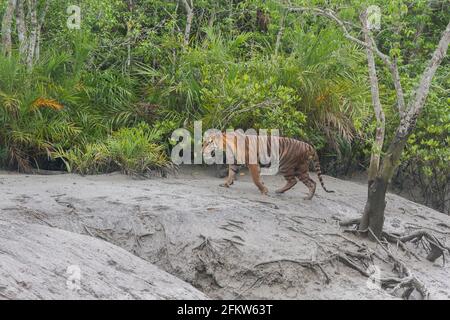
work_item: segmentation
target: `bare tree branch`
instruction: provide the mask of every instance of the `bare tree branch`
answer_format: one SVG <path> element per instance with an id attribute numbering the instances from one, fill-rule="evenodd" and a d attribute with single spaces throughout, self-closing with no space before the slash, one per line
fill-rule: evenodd
<path id="1" fill-rule="evenodd" d="M 398 110 L 401 117 L 403 117 L 405 108 L 405 103 L 403 89 L 401 83 L 397 65 L 396 60 L 392 61 L 390 57 L 379 50 L 372 35 L 369 33 L 370 42 L 363 41 L 351 35 L 346 25 L 354 26 L 355 25 L 348 22 L 343 21 L 337 17 L 336 13 L 329 9 L 325 9 L 305 7 L 289 7 L 287 10 L 297 12 L 311 12 L 317 15 L 323 16 L 328 18 L 332 20 L 340 26 L 343 32 L 345 37 L 349 40 L 358 44 L 370 50 L 376 54 L 385 64 L 391 72 L 394 83 L 395 89 L 397 96 L 397 100 Z"/>
<path id="2" fill-rule="evenodd" d="M 411 119 L 417 117 L 424 105 L 429 92 L 432 80 L 438 68 L 447 54 L 448 48 L 450 41 L 450 22 L 449 22 L 432 57 L 427 66 L 423 74 L 419 85 L 415 93 L 414 98 L 409 105 L 407 117 Z"/>
<path id="3" fill-rule="evenodd" d="M 371 154 L 370 167 L 369 165 L 368 177 L 369 183 L 374 180 L 379 170 L 382 148 L 384 143 L 385 133 L 385 116 L 380 99 L 379 86 L 374 54 L 372 50 L 367 47 L 366 49 L 367 53 L 369 76 L 371 88 L 372 102 L 374 109 L 377 122 L 376 134 Z M 361 14 L 362 29 L 366 43 L 370 43 L 374 40 L 370 37 L 370 32 L 368 26 L 367 12 L 366 11 Z"/>
<path id="4" fill-rule="evenodd" d="M 338 24 L 341 28 L 346 38 L 366 48 L 368 48 L 375 52 L 380 58 L 388 64 L 392 63 L 389 57 L 378 50 L 378 48 L 371 43 L 369 44 L 351 35 L 349 31 L 346 26 L 347 23 L 339 19 L 333 11 L 329 9 L 325 9 L 305 7 L 289 7 L 288 10 L 294 12 L 311 12 L 317 15 L 324 16 L 332 20 Z"/>

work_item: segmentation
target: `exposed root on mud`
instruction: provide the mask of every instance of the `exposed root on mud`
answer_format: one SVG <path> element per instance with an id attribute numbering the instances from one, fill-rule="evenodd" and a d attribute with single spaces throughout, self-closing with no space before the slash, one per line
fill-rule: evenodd
<path id="1" fill-rule="evenodd" d="M 445 263 L 445 253 L 450 251 L 436 236 L 425 230 L 419 230 L 407 235 L 400 235 L 383 232 L 381 239 L 375 236 L 371 229 L 360 231 L 356 229 L 346 229 L 341 232 L 320 234 L 304 227 L 301 221 L 290 219 L 296 222 L 296 226 L 289 225 L 289 229 L 305 236 L 317 245 L 318 252 L 310 259 L 303 260 L 291 259 L 277 259 L 256 264 L 248 271 L 255 280 L 246 285 L 244 290 L 241 294 L 267 283 L 283 281 L 283 275 L 294 272 L 299 272 L 297 267 L 312 271 L 326 286 L 333 281 L 332 270 L 338 263 L 356 271 L 380 288 L 385 290 L 391 295 L 404 299 L 411 299 L 414 292 L 424 300 L 429 299 L 429 290 L 421 280 L 412 272 L 410 267 L 391 251 L 391 246 L 395 246 L 403 251 L 406 256 L 411 256 L 418 260 L 423 260 L 406 246 L 408 242 L 423 246 L 428 252 L 427 260 L 434 261 L 442 255 Z M 203 237 L 203 242 L 192 250 L 198 257 L 197 274 L 197 286 L 211 286 L 222 289 L 215 276 L 218 271 L 225 267 L 221 255 L 210 239 Z M 375 248 L 369 244 L 346 235 L 346 233 L 358 235 L 370 233 L 379 245 Z M 359 224 L 360 218 L 341 222 L 340 226 L 349 227 Z M 380 263 L 393 271 L 392 275 L 380 276 Z M 332 241 L 327 237 L 337 237 L 344 241 Z M 349 246 L 341 245 L 348 242 Z M 238 245 L 235 250 L 240 250 Z M 320 254 L 321 258 L 315 256 Z M 314 221 L 320 223 L 323 221 Z"/>
<path id="2" fill-rule="evenodd" d="M 410 234 L 406 235 L 402 235 L 385 232 L 382 233 L 382 239 L 395 244 L 408 254 L 414 256 L 417 260 L 421 260 L 418 256 L 407 248 L 406 243 L 411 242 L 418 245 L 422 244 L 423 248 L 428 252 L 426 259 L 434 263 L 438 258 L 442 256 L 444 265 L 445 263 L 445 254 L 450 252 L 450 247 L 446 247 L 438 238 L 425 228 L 420 229 L 422 230 L 417 230 Z M 360 219 L 351 219 L 349 220 L 339 222 L 340 227 L 345 227 L 358 226 L 360 222 Z M 368 232 L 370 230 L 346 229 L 345 232 L 356 234 L 363 234 Z M 438 233 L 440 231 L 434 230 Z"/>
<path id="3" fill-rule="evenodd" d="M 358 252 L 346 251 L 344 252 L 337 252 L 328 258 L 321 261 L 316 261 L 308 260 L 301 261 L 286 259 L 275 260 L 264 262 L 254 266 L 257 268 L 271 264 L 278 264 L 281 269 L 281 265 L 286 263 L 298 265 L 311 270 L 316 273 L 321 272 L 325 278 L 325 284 L 329 284 L 332 280 L 328 273 L 325 270 L 325 266 L 337 261 L 358 272 L 363 276 L 368 278 L 393 295 L 407 300 L 415 290 L 420 293 L 423 299 L 429 299 L 429 294 L 428 290 L 422 282 L 416 277 L 412 273 L 405 264 L 396 258 L 388 251 L 394 265 L 394 270 L 398 273 L 399 277 L 377 278 L 376 274 L 372 271 L 371 266 L 375 266 L 373 258 L 377 254 L 374 252 Z M 265 277 L 259 277 L 259 281 Z"/>
<path id="4" fill-rule="evenodd" d="M 387 233 L 383 231 L 383 237 L 388 241 L 392 243 L 398 243 L 403 248 L 407 247 L 404 244 L 408 242 L 416 243 L 417 244 L 421 243 L 424 248 L 428 252 L 427 259 L 432 262 L 436 261 L 438 258 L 442 256 L 444 265 L 445 263 L 445 253 L 450 253 L 450 248 L 445 246 L 438 238 L 429 232 L 425 230 L 419 230 L 407 235 L 401 236 Z"/>
<path id="5" fill-rule="evenodd" d="M 312 239 L 325 236 L 335 236 L 341 238 L 356 247 L 356 250 L 350 250 L 342 248 L 339 244 L 325 240 L 320 242 L 320 247 L 326 257 L 320 261 L 310 260 L 304 260 L 300 261 L 296 260 L 285 259 L 269 261 L 257 264 L 254 268 L 259 268 L 271 264 L 278 264 L 281 269 L 281 265 L 286 263 L 293 264 L 312 270 L 316 273 L 321 272 L 324 276 L 327 284 L 331 282 L 331 278 L 326 272 L 324 267 L 337 261 L 354 270 L 366 277 L 393 295 L 405 299 L 409 299 L 414 291 L 417 291 L 421 296 L 425 300 L 429 298 L 429 292 L 425 285 L 415 276 L 407 265 L 393 254 L 389 247 L 389 243 L 395 243 L 406 252 L 412 254 L 418 259 L 404 244 L 409 241 L 426 241 L 431 244 L 441 252 L 447 250 L 439 240 L 427 232 L 420 231 L 407 236 L 400 237 L 395 235 L 384 233 L 382 241 L 376 237 L 372 230 L 368 229 L 365 233 L 370 232 L 377 242 L 382 251 L 370 249 L 365 243 L 360 243 L 340 233 L 332 233 L 317 235 L 310 234 L 304 230 L 300 232 Z M 373 270 L 377 270 L 375 258 L 389 265 L 392 265 L 395 276 L 389 277 L 381 277 Z M 350 232 L 356 234 L 361 232 L 357 230 L 346 230 L 343 232 Z"/>
<path id="6" fill-rule="evenodd" d="M 398 273 L 401 278 L 399 279 L 388 279 L 389 281 L 388 285 L 393 286 L 393 294 L 395 295 L 397 291 L 404 288 L 405 292 L 402 294 L 402 298 L 408 299 L 415 289 L 421 294 L 423 299 L 429 299 L 429 294 L 428 290 L 422 282 L 417 278 L 413 274 L 406 264 L 392 254 L 392 253 L 389 249 L 388 245 L 384 246 L 384 245 L 369 228 L 369 231 L 376 240 L 381 247 L 387 254 L 389 258 L 393 261 L 394 265 L 394 270 Z"/>
<path id="7" fill-rule="evenodd" d="M 376 274 L 370 272 L 370 266 L 375 264 L 374 263 L 373 257 L 379 257 L 377 253 L 373 252 L 359 253 L 361 252 L 347 252 L 336 254 L 338 260 L 345 265 L 357 271 L 362 275 L 377 283 L 391 294 L 395 296 L 400 296 L 404 299 L 408 299 L 416 289 L 421 295 L 423 299 L 428 299 L 429 295 L 428 291 L 424 284 L 419 279 L 415 277 L 407 266 L 392 254 L 389 249 L 385 247 L 380 241 L 379 243 L 387 254 L 394 266 L 394 270 L 398 275 L 400 277 L 378 278 Z M 400 289 L 404 289 L 403 293 L 399 295 Z"/>
<path id="8" fill-rule="evenodd" d="M 362 231 L 357 229 L 361 219 L 352 219 L 339 222 L 340 227 L 349 227 L 356 226 L 356 229 L 347 229 L 343 232 L 352 233 L 357 235 L 370 233 L 385 252 L 394 265 L 394 269 L 401 278 L 397 278 L 381 279 L 382 286 L 392 289 L 392 294 L 397 295 L 399 291 L 403 289 L 404 291 L 401 297 L 407 300 L 416 289 L 424 299 L 428 299 L 429 293 L 424 284 L 416 277 L 412 273 L 405 263 L 395 257 L 389 249 L 389 243 L 394 244 L 403 250 L 408 255 L 413 256 L 418 260 L 422 260 L 415 253 L 408 249 L 406 243 L 411 242 L 417 246 L 421 245 L 428 253 L 426 259 L 434 263 L 441 255 L 445 266 L 445 258 L 446 253 L 450 253 L 450 248 L 445 246 L 445 244 L 429 231 L 424 228 L 417 230 L 410 234 L 404 235 L 383 232 L 380 240 L 370 229 Z"/>
<path id="9" fill-rule="evenodd" d="M 379 244 L 387 254 L 390 261 L 393 265 L 393 269 L 398 275 L 398 277 L 381 278 L 377 278 L 375 274 L 369 272 L 371 265 L 374 265 L 373 257 L 378 257 L 378 254 L 369 252 L 364 253 L 358 252 L 348 252 L 340 253 L 336 255 L 339 261 L 345 265 L 357 271 L 362 275 L 369 278 L 393 295 L 395 296 L 399 296 L 399 292 L 402 288 L 404 291 L 400 296 L 404 299 L 408 299 L 416 289 L 421 295 L 423 299 L 428 299 L 429 295 L 428 291 L 424 284 L 416 277 L 413 274 L 406 264 L 394 256 L 388 248 L 384 246 L 382 242 L 378 240 Z"/>

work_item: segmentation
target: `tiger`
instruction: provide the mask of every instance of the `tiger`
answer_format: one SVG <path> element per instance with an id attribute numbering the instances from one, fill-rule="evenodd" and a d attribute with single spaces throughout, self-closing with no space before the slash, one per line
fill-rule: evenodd
<path id="1" fill-rule="evenodd" d="M 316 183 L 309 175 L 309 163 L 313 161 L 315 171 L 323 189 L 328 193 L 334 193 L 334 191 L 326 189 L 323 179 L 318 155 L 316 149 L 311 145 L 305 142 L 291 138 L 283 137 L 273 137 L 269 138 L 265 136 L 247 135 L 238 131 L 225 133 L 220 132 L 211 133 L 205 137 L 202 149 L 204 155 L 212 154 L 216 151 L 231 151 L 236 158 L 237 142 L 237 138 L 245 138 L 245 156 L 244 163 L 248 168 L 254 183 L 263 195 L 268 195 L 268 190 L 261 178 L 260 167 L 261 156 L 258 151 L 258 161 L 250 163 L 249 156 L 252 152 L 255 152 L 254 147 L 258 145 L 250 143 L 258 140 L 263 144 L 267 144 L 267 149 L 270 153 L 272 141 L 277 141 L 279 146 L 279 173 L 286 179 L 286 185 L 275 192 L 278 194 L 282 194 L 292 189 L 300 180 L 309 190 L 308 196 L 303 199 L 310 200 L 314 197 L 316 190 Z M 228 166 L 228 176 L 224 183 L 219 186 L 228 188 L 235 183 L 236 174 L 239 172 L 239 166 L 234 163 Z"/>

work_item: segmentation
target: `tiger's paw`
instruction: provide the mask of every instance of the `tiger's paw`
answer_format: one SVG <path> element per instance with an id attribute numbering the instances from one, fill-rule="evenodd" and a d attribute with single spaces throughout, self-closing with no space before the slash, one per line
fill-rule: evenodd
<path id="1" fill-rule="evenodd" d="M 222 183 L 224 184 L 220 184 L 220 187 L 226 188 L 230 188 L 230 184 L 226 183 Z"/>
<path id="2" fill-rule="evenodd" d="M 265 189 L 260 190 L 262 195 L 263 195 L 267 196 L 269 192 L 269 190 L 267 188 L 263 188 Z"/>

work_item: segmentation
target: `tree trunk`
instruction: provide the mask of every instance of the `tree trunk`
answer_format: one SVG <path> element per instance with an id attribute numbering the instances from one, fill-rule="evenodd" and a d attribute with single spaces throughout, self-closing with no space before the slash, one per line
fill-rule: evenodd
<path id="1" fill-rule="evenodd" d="M 41 35 L 41 30 L 39 29 L 38 28 L 37 35 L 35 49 L 35 51 L 34 60 L 37 61 L 40 59 L 40 53 Z"/>
<path id="2" fill-rule="evenodd" d="M 27 30 L 25 22 L 24 0 L 17 0 L 16 20 L 16 24 L 17 32 L 19 43 L 19 51 L 21 59 L 26 60 L 27 50 Z"/>
<path id="3" fill-rule="evenodd" d="M 434 75 L 446 55 L 450 41 L 450 23 L 449 23 L 428 65 L 423 74 L 419 85 L 414 94 L 414 98 L 401 119 L 395 135 L 383 159 L 381 167 L 374 180 L 369 186 L 368 198 L 360 225 L 360 230 L 364 231 L 370 228 L 377 237 L 381 236 L 384 220 L 384 211 L 386 203 L 385 198 L 387 188 L 398 164 L 409 137 L 415 128 L 421 111 L 425 104 Z"/>
<path id="4" fill-rule="evenodd" d="M 35 57 L 36 48 L 38 32 L 38 28 L 37 7 L 37 0 L 28 0 L 28 4 L 30 13 L 30 25 L 31 23 L 30 34 L 28 44 L 28 48 L 27 63 L 28 69 L 32 69 Z"/>
<path id="5" fill-rule="evenodd" d="M 281 17 L 279 28 L 277 35 L 276 43 L 275 48 L 275 55 L 277 56 L 279 52 L 280 46 L 281 48 L 281 43 L 284 32 L 285 26 L 285 22 L 288 11 L 284 11 Z"/>
<path id="6" fill-rule="evenodd" d="M 187 22 L 184 39 L 184 45 L 187 46 L 189 45 L 190 38 L 190 34 L 192 25 L 193 18 L 194 16 L 192 12 L 193 11 L 190 11 L 187 16 Z"/>
<path id="7" fill-rule="evenodd" d="M 386 205 L 386 194 L 388 183 L 387 181 L 380 177 L 376 177 L 374 181 L 369 185 L 368 192 L 368 199 L 364 210 L 364 214 L 360 224 L 360 231 L 366 231 L 369 227 L 375 235 L 380 236 L 382 232 L 384 223 L 384 213 Z M 370 233 L 368 237 L 373 237 Z"/>
<path id="8" fill-rule="evenodd" d="M 45 5 L 43 9 L 38 23 L 37 30 L 36 42 L 35 49 L 35 53 L 34 60 L 37 61 L 40 59 L 40 55 L 41 37 L 41 33 L 42 29 L 48 9 L 49 5 L 49 0 L 46 0 Z"/>
<path id="9" fill-rule="evenodd" d="M 130 19 L 126 22 L 127 32 L 126 38 L 127 44 L 127 58 L 125 68 L 127 73 L 129 73 L 131 68 L 132 58 L 132 48 L 131 44 L 132 40 L 133 16 L 134 12 L 134 0 L 130 0 L 126 3 L 128 3 L 128 7 L 130 15 Z"/>
<path id="10" fill-rule="evenodd" d="M 208 22 L 208 28 L 213 28 L 216 17 L 216 8 L 213 8 Z"/>
<path id="11" fill-rule="evenodd" d="M 12 50 L 12 44 L 11 31 L 14 14 L 14 13 L 16 6 L 16 0 L 9 0 L 2 20 L 1 32 L 2 36 L 2 50 L 4 55 L 7 56 L 11 56 Z"/>
<path id="12" fill-rule="evenodd" d="M 400 124 L 382 162 L 381 167 L 372 183 L 369 182 L 368 193 L 368 199 L 365 207 L 363 217 L 359 229 L 361 231 L 366 231 L 369 227 L 375 235 L 379 238 L 381 235 L 383 229 L 384 217 L 384 211 L 386 204 L 385 197 L 388 186 L 400 161 L 404 149 L 407 143 L 408 138 L 415 128 L 417 121 L 417 116 L 408 121 L 402 119 Z M 369 235 L 371 239 L 374 236 Z"/>
<path id="13" fill-rule="evenodd" d="M 397 130 L 396 134 L 390 145 L 386 155 L 383 159 L 381 168 L 373 180 L 369 181 L 368 192 L 368 197 L 361 222 L 359 228 L 360 231 L 365 231 L 370 228 L 376 237 L 380 238 L 383 229 L 384 221 L 384 213 L 386 205 L 386 194 L 388 186 L 393 175 L 408 139 L 409 135 L 405 135 L 399 130 Z M 375 240 L 370 232 L 369 237 L 373 240 Z"/>
<path id="14" fill-rule="evenodd" d="M 191 30 L 192 26 L 192 22 L 194 17 L 193 6 L 193 0 L 182 0 L 187 14 L 186 26 L 184 36 L 184 45 L 186 48 L 189 44 Z"/>

